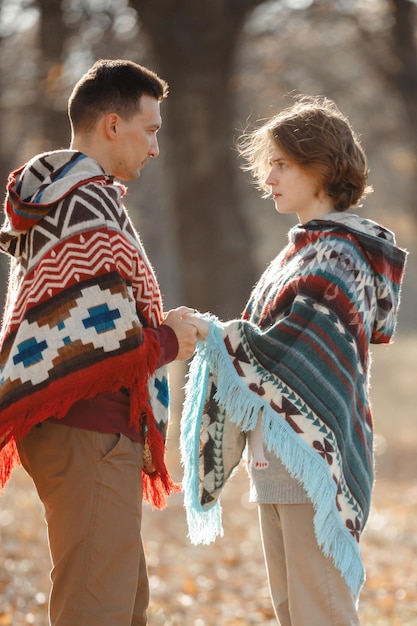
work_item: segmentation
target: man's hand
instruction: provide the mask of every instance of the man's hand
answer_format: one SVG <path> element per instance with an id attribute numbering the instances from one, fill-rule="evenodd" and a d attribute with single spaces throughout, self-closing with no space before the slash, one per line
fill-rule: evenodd
<path id="1" fill-rule="evenodd" d="M 205 340 L 209 334 L 210 326 L 208 321 L 202 314 L 195 310 L 193 310 L 192 313 L 186 313 L 183 317 L 186 321 L 196 326 L 198 333 L 198 340 Z"/>
<path id="2" fill-rule="evenodd" d="M 187 321 L 186 317 L 192 315 L 195 310 L 188 307 L 183 306 L 169 311 L 166 315 L 163 324 L 170 326 L 175 333 L 177 337 L 179 348 L 178 354 L 175 360 L 187 360 L 193 355 L 198 338 L 198 331 L 196 326 L 190 322 Z"/>

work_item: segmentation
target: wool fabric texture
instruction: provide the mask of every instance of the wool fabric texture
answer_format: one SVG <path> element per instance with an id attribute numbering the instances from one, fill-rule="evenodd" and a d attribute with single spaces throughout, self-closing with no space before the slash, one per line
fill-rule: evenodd
<path id="1" fill-rule="evenodd" d="M 178 488 L 172 482 L 164 462 L 165 438 L 169 404 L 168 376 L 166 367 L 156 369 L 161 348 L 149 329 L 162 323 L 162 305 L 159 287 L 153 270 L 121 200 L 126 189 L 105 173 L 96 161 L 77 151 L 61 150 L 39 155 L 10 175 L 4 207 L 5 220 L 0 233 L 0 249 L 11 257 L 10 275 L 5 310 L 0 337 L 0 485 L 4 485 L 19 460 L 15 444 L 36 424 L 51 417 L 62 418 L 77 400 L 92 398 L 101 393 L 123 390 L 130 395 L 130 423 L 145 432 L 145 443 L 152 471 L 144 474 L 144 497 L 158 507 L 165 505 L 165 495 Z"/>
<path id="2" fill-rule="evenodd" d="M 318 543 L 326 555 L 331 557 L 353 592 L 358 595 L 365 577 L 359 546 L 359 540 L 369 515 L 373 478 L 373 421 L 368 396 L 370 355 L 369 343 L 389 343 L 394 333 L 407 252 L 396 247 L 393 234 L 375 222 L 350 214 L 330 213 L 326 217 L 290 229 L 288 244 L 267 269 L 254 289 L 241 319 L 224 323 L 209 314 L 210 332 L 206 341 L 199 344 L 188 375 L 181 430 L 181 443 L 186 511 L 190 538 L 193 543 L 209 543 L 222 533 L 220 493 L 239 462 L 246 444 L 246 436 L 260 426 L 263 445 L 280 459 L 287 471 L 302 484 L 315 509 L 315 531 Z"/>

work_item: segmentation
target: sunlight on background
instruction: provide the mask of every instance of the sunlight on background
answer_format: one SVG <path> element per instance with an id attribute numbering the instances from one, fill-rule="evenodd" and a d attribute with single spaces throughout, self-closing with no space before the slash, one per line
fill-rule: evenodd
<path id="1" fill-rule="evenodd" d="M 20 33 L 33 27 L 39 19 L 39 11 L 36 7 L 32 6 L 31 0 L 3 0 L 0 9 L 0 37 L 6 37 L 11 34 L 19 32 Z"/>
<path id="2" fill-rule="evenodd" d="M 414 181 L 417 173 L 417 158 L 401 97 L 373 67 L 362 41 L 361 28 L 372 34 L 388 33 L 391 22 L 387 3 L 382 0 L 340 0 L 336 3 L 307 0 L 269 0 L 257 8 L 245 25 L 234 71 L 228 86 L 228 96 L 234 99 L 236 127 L 266 116 L 285 102 L 285 95 L 294 91 L 331 94 L 358 128 L 368 151 L 374 192 L 365 206 L 366 216 L 381 222 L 396 232 L 398 244 L 410 250 L 397 337 L 392 346 L 374 346 L 371 391 L 376 437 L 376 483 L 374 503 L 363 546 L 368 578 L 361 600 L 361 626 L 417 626 L 417 548 L 415 526 L 417 511 L 417 446 L 416 405 L 417 337 L 416 333 L 417 261 Z M 143 530 L 152 590 L 150 621 L 153 626 L 238 626 L 275 624 L 269 600 L 258 529 L 256 508 L 248 503 L 248 480 L 243 467 L 232 480 L 223 505 L 226 536 L 211 546 L 190 546 L 181 495 L 171 497 L 165 511 L 154 511 L 145 505 Z M 99 55 L 145 57 L 141 22 L 127 0 L 63 0 L 63 21 L 69 33 L 64 52 L 41 75 L 44 59 L 37 45 L 39 12 L 33 0 L 0 0 L 0 36 L 3 40 L 1 111 L 5 118 L 2 135 L 4 158 L 9 164 L 37 145 L 39 129 L 38 104 L 46 95 L 51 98 L 47 108 L 65 112 L 69 88 Z M 49 588 L 49 558 L 42 509 L 32 484 L 22 469 L 18 469 L 0 497 L 0 626 L 45 626 Z M 164 168 L 162 155 L 128 195 L 132 219 L 137 221 L 148 251 L 157 268 L 164 267 L 169 247 L 161 242 L 161 223 L 168 233 L 166 214 L 157 210 L 171 201 L 164 183 L 173 172 Z M 240 172 L 241 209 L 250 224 L 258 267 L 263 269 L 284 241 L 292 222 L 276 215 L 271 202 L 261 201 Z M 183 367 L 173 371 L 174 403 L 168 441 L 169 465 L 178 481 L 182 474 L 178 451 L 179 419 L 182 401 Z M 158 272 L 166 289 L 172 284 L 172 257 L 168 258 L 168 273 Z M 354 17 L 361 18 L 360 29 L 355 26 Z M 380 58 L 385 58 L 387 48 L 381 47 Z"/>

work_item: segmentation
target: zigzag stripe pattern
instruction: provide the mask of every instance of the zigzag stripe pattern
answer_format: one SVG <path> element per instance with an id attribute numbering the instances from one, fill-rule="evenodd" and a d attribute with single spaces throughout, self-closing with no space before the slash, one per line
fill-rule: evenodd
<path id="1" fill-rule="evenodd" d="M 90 276 L 93 270 L 95 274 L 113 271 L 116 267 L 123 277 L 130 281 L 134 276 L 133 285 L 134 296 L 140 308 L 153 326 L 161 322 L 160 292 L 155 275 L 143 251 L 139 239 L 134 240 L 134 230 L 125 211 L 121 211 L 117 203 L 111 202 L 108 217 L 115 215 L 114 206 L 118 206 L 117 218 L 127 227 L 127 231 L 121 232 L 118 224 L 103 221 L 103 210 L 99 213 L 96 207 L 89 205 L 83 213 L 93 218 L 88 221 L 88 230 L 85 226 L 81 228 L 77 220 L 72 220 L 73 212 L 80 214 L 79 197 L 69 201 L 65 200 L 65 205 L 63 225 L 57 217 L 61 213 L 56 209 L 38 225 L 33 228 L 26 242 L 32 269 L 24 277 L 11 322 L 13 327 L 21 322 L 25 309 L 39 303 L 72 284 Z M 100 197 L 101 193 L 88 193 L 89 197 Z M 105 194 L 106 199 L 110 198 L 111 194 Z"/>
<path id="2" fill-rule="evenodd" d="M 57 204 L 55 208 L 31 230 L 27 234 L 25 255 L 30 263 L 29 269 L 37 264 L 44 255 L 54 246 L 67 239 L 90 230 L 106 228 L 123 232 L 133 245 L 137 244 L 133 227 L 120 200 L 120 193 L 117 188 L 113 188 L 113 193 L 106 187 L 91 183 L 76 190 L 70 195 Z"/>
<path id="3" fill-rule="evenodd" d="M 53 249 L 48 257 L 44 258 L 39 264 L 36 272 L 30 272 L 23 281 L 21 290 L 15 308 L 12 324 L 19 324 L 26 309 L 53 296 L 64 288 L 74 283 L 91 276 L 91 268 L 95 267 L 98 274 L 103 270 L 110 271 L 114 262 L 111 252 L 108 248 L 108 239 L 101 233 L 93 233 L 87 248 L 86 243 L 86 238 L 81 234 L 78 244 L 76 241 L 67 242 L 57 250 Z"/>
<path id="4" fill-rule="evenodd" d="M 141 255 L 137 255 L 137 247 L 131 246 L 125 238 L 121 238 L 119 233 L 112 233 L 110 241 L 117 262 L 117 266 L 122 275 L 132 278 L 132 283 L 133 291 L 136 301 L 141 304 L 140 308 L 145 311 L 151 321 L 152 325 L 158 325 L 162 321 L 159 303 L 161 299 L 160 289 L 155 275 L 151 266 L 143 250 Z"/>

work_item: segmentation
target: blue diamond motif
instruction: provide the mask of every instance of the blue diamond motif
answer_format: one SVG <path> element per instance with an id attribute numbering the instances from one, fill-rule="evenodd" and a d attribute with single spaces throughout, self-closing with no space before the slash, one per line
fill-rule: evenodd
<path id="1" fill-rule="evenodd" d="M 13 361 L 16 366 L 19 363 L 23 363 L 24 367 L 28 367 L 43 360 L 42 352 L 47 349 L 47 342 L 44 340 L 40 342 L 37 341 L 36 338 L 32 338 L 19 344 L 17 347 L 19 353 L 13 357 Z"/>
<path id="2" fill-rule="evenodd" d="M 116 309 L 110 310 L 106 302 L 103 304 L 89 308 L 88 311 L 90 317 L 82 320 L 86 329 L 94 327 L 97 333 L 102 333 L 116 328 L 113 320 L 121 318 L 120 310 Z"/>

